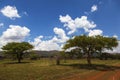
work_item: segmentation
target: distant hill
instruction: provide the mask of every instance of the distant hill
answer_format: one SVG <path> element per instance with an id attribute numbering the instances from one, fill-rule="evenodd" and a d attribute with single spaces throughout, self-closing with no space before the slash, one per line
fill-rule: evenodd
<path id="1" fill-rule="evenodd" d="M 54 55 L 58 53 L 60 52 L 55 50 L 51 51 L 42 51 L 34 50 L 35 53 L 41 55 Z M 0 56 L 2 56 L 2 51 L 0 51 Z"/>
<path id="2" fill-rule="evenodd" d="M 41 56 L 45 57 L 46 55 L 46 57 L 51 56 L 57 55 L 60 51 L 52 50 L 54 51 L 42 51 L 34 50 L 35 53 L 40 55 Z"/>

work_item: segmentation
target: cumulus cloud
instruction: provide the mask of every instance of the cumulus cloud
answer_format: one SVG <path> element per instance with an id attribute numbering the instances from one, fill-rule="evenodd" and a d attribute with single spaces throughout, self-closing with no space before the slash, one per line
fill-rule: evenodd
<path id="1" fill-rule="evenodd" d="M 57 42 L 55 42 L 55 37 L 53 39 L 50 39 L 50 40 L 42 40 L 43 38 L 42 37 L 39 37 L 40 36 L 36 37 L 33 42 L 30 42 L 32 45 L 34 45 L 34 50 L 43 50 L 43 51 L 60 50 L 61 48 L 60 48 L 60 45 Z M 58 39 L 56 38 L 56 39 Z M 58 40 L 57 41 L 58 41 Z"/>
<path id="2" fill-rule="evenodd" d="M 51 40 L 42 40 L 42 38 L 38 37 L 36 37 L 33 42 L 29 42 L 33 45 L 34 45 L 34 49 L 37 50 L 49 51 L 52 50 L 60 50 L 60 46 L 55 42 L 54 42 Z"/>
<path id="3" fill-rule="evenodd" d="M 29 37 L 30 30 L 28 28 L 24 26 L 25 27 L 18 26 L 20 25 L 10 25 L 8 29 L 2 33 L 2 35 L 0 37 L 0 47 L 4 45 L 9 42 L 20 42 L 24 40 L 28 35 Z"/>
<path id="4" fill-rule="evenodd" d="M 114 38 L 118 38 L 118 36 L 117 35 L 113 35 Z"/>
<path id="5" fill-rule="evenodd" d="M 4 25 L 4 23 L 0 23 L 0 27 L 3 27 Z"/>
<path id="6" fill-rule="evenodd" d="M 93 21 L 89 21 L 87 17 L 88 16 L 83 16 L 75 18 L 74 20 L 68 15 L 64 16 L 60 15 L 59 19 L 63 24 L 64 22 L 64 26 L 70 30 L 67 34 L 69 35 L 74 33 L 74 31 L 75 33 L 77 29 L 81 28 L 85 30 L 87 33 L 88 31 L 88 30 L 96 27 L 96 25 Z"/>
<path id="7" fill-rule="evenodd" d="M 54 33 L 58 35 L 57 37 L 60 38 L 60 41 L 58 42 L 62 41 L 60 42 L 64 42 L 69 39 L 66 35 L 64 30 L 60 28 L 55 27 L 54 29 Z"/>
<path id="8" fill-rule="evenodd" d="M 18 11 L 15 6 L 11 6 L 10 5 L 6 6 L 0 10 L 1 13 L 5 16 L 11 19 L 20 18 L 21 17 L 18 13 Z"/>
<path id="9" fill-rule="evenodd" d="M 98 29 L 93 29 L 95 30 L 90 30 L 88 35 L 91 36 L 102 35 L 103 31 Z"/>
<path id="10" fill-rule="evenodd" d="M 91 12 L 94 12 L 98 10 L 97 5 L 93 5 L 91 8 Z"/>
<path id="11" fill-rule="evenodd" d="M 64 30 L 60 28 L 55 27 L 53 30 L 55 34 L 53 38 L 49 40 L 43 40 L 44 38 L 44 36 L 39 36 L 35 38 L 33 42 L 29 42 L 35 46 L 35 48 L 33 49 L 38 50 L 44 50 L 48 51 L 53 50 L 61 50 L 61 46 L 70 38 L 68 37 L 67 37 Z"/>
<path id="12" fill-rule="evenodd" d="M 2 38 L 6 39 L 7 40 L 22 40 L 27 36 L 29 35 L 30 30 L 26 27 L 22 27 L 18 25 L 10 25 L 8 29 L 7 30 L 3 32 Z"/>

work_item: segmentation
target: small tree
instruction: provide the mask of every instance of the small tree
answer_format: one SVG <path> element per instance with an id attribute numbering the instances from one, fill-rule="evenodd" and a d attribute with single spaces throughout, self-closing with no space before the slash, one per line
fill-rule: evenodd
<path id="1" fill-rule="evenodd" d="M 63 60 L 64 58 L 64 63 L 66 63 L 66 61 L 69 56 L 70 55 L 63 51 L 60 51 L 60 55 Z"/>
<path id="2" fill-rule="evenodd" d="M 23 56 L 25 53 L 30 51 L 33 47 L 32 45 L 27 42 L 20 42 L 22 43 L 16 42 L 13 42 L 9 43 L 2 47 L 2 49 L 4 52 L 5 53 L 9 55 L 14 55 L 12 56 L 18 60 L 18 63 L 20 63 L 22 58 L 23 58 Z"/>
<path id="3" fill-rule="evenodd" d="M 56 65 L 60 65 L 60 56 L 56 56 Z"/>
<path id="4" fill-rule="evenodd" d="M 76 47 L 80 49 L 80 52 L 85 54 L 86 55 L 88 64 L 91 65 L 91 55 L 94 53 L 103 53 L 101 52 L 105 49 L 109 49 L 112 50 L 112 48 L 117 46 L 118 44 L 117 39 L 112 37 L 108 37 L 98 36 L 92 36 L 92 37 L 84 35 L 80 35 L 82 36 L 76 36 L 72 39 L 68 40 L 66 44 L 64 45 L 63 49 L 65 49 L 65 50 L 71 47 Z"/>

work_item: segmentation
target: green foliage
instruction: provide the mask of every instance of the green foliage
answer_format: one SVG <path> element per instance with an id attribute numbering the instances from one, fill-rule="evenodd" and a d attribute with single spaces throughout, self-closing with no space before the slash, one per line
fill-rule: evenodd
<path id="1" fill-rule="evenodd" d="M 9 57 L 9 55 L 13 58 L 18 59 L 19 64 L 20 63 L 22 58 L 23 58 L 23 56 L 24 54 L 29 52 L 33 47 L 32 45 L 27 42 L 20 42 L 22 43 L 16 42 L 13 42 L 9 43 L 2 47 L 2 49 L 4 52 L 4 54 L 8 55 Z"/>
<path id="2" fill-rule="evenodd" d="M 101 54 L 100 55 L 100 59 L 103 60 L 108 60 L 106 59 L 110 58 L 110 54 L 108 53 L 103 53 Z"/>
<path id="3" fill-rule="evenodd" d="M 99 57 L 101 60 L 105 60 L 112 59 L 113 60 L 118 59 L 119 61 L 120 57 L 120 54 L 118 53 L 111 53 L 113 54 L 107 53 L 103 53 L 99 55 Z"/>
<path id="4" fill-rule="evenodd" d="M 80 35 L 82 36 L 76 36 L 72 39 L 68 40 L 66 44 L 64 45 L 63 49 L 65 49 L 65 50 L 72 47 L 76 47 L 80 49 L 80 53 L 84 53 L 87 57 L 88 64 L 91 64 L 91 55 L 94 53 L 100 53 L 105 49 L 113 50 L 112 49 L 112 48 L 117 46 L 118 44 L 117 39 L 112 37 L 108 37 L 98 36 L 92 36 L 92 37 L 84 35 Z"/>
<path id="5" fill-rule="evenodd" d="M 66 63 L 66 60 L 69 56 L 69 54 L 68 54 L 63 51 L 61 51 L 60 54 L 61 58 L 64 59 L 64 63 Z"/>
<path id="6" fill-rule="evenodd" d="M 32 54 L 31 52 L 29 56 L 31 60 L 35 60 L 40 59 L 40 55 L 36 53 L 32 52 Z"/>

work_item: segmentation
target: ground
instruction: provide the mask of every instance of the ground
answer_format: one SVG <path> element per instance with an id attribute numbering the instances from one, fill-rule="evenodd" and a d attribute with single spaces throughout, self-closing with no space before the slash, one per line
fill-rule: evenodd
<path id="1" fill-rule="evenodd" d="M 19 64 L 15 61 L 7 60 L 0 60 L 0 80 L 120 80 L 120 60 L 104 60 L 92 59 L 92 66 L 88 66 L 86 60 L 87 59 L 72 60 L 68 60 L 65 62 L 63 61 L 62 60 L 60 65 L 55 65 L 55 60 L 51 59 L 42 59 L 38 60 L 23 60 L 23 62 Z"/>

